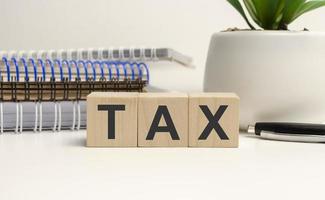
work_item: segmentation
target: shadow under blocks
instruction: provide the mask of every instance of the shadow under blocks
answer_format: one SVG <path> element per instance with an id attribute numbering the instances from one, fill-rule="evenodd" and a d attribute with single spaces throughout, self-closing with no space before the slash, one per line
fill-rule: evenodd
<path id="1" fill-rule="evenodd" d="M 87 140 L 86 145 L 89 147 L 205 147 L 234 148 L 238 147 L 239 129 L 239 98 L 236 94 L 230 93 L 143 93 L 117 92 L 93 92 L 87 98 Z"/>

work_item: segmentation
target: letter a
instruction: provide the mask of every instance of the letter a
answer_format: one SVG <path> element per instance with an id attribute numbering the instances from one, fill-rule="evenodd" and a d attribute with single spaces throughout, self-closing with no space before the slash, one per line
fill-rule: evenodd
<path id="1" fill-rule="evenodd" d="M 169 132 L 171 136 L 172 140 L 180 140 L 180 139 L 175 127 L 169 112 L 167 106 L 158 106 L 158 108 L 155 115 L 152 123 L 150 129 L 146 138 L 146 140 L 153 140 L 156 133 L 157 132 Z M 162 117 L 164 117 L 166 124 L 166 126 L 159 126 L 159 123 Z"/>

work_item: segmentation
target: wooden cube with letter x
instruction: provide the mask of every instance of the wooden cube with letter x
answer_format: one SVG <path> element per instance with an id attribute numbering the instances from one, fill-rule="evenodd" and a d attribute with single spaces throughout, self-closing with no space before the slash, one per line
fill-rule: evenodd
<path id="1" fill-rule="evenodd" d="M 138 93 L 116 92 L 95 92 L 88 95 L 87 100 L 87 146 L 92 147 L 137 147 L 137 115 Z"/>
<path id="2" fill-rule="evenodd" d="M 188 95 L 180 93 L 143 93 L 139 95 L 138 112 L 138 147 L 188 147 Z"/>
<path id="3" fill-rule="evenodd" d="M 239 98 L 237 95 L 230 93 L 193 93 L 189 95 L 189 147 L 238 147 L 239 125 Z"/>

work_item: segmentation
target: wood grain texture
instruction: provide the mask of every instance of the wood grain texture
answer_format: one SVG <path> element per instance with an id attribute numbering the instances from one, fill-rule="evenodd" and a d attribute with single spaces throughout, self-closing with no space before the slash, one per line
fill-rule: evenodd
<path id="1" fill-rule="evenodd" d="M 188 147 L 188 95 L 181 93 L 142 93 L 139 95 L 138 112 L 138 146 L 143 147 Z M 170 132 L 156 132 L 154 137 L 151 141 L 147 139 L 148 133 L 159 106 L 166 106 L 170 114 L 173 123 L 179 137 L 179 140 L 173 140 L 171 136 Z M 166 126 L 165 116 L 160 118 L 159 126 Z"/>
<path id="2" fill-rule="evenodd" d="M 137 147 L 137 113 L 138 97 L 139 93 L 121 92 L 95 92 L 88 95 L 87 100 L 87 147 Z M 98 105 L 125 105 L 125 111 L 115 111 L 115 139 L 108 139 L 108 111 L 98 111 Z"/>
<path id="3" fill-rule="evenodd" d="M 239 127 L 239 98 L 236 94 L 228 93 L 190 93 L 189 96 L 189 147 L 218 147 L 223 148 L 238 147 Z M 209 135 L 206 139 L 199 139 L 202 133 L 207 126 L 209 121 L 205 114 L 202 110 L 200 106 L 206 106 L 214 116 L 220 107 L 220 106 L 224 106 L 225 110 L 219 121 L 214 120 L 213 124 L 214 123 L 219 123 L 221 127 L 227 135 L 228 139 L 222 139 L 215 130 L 216 129 L 211 129 L 211 133 Z"/>

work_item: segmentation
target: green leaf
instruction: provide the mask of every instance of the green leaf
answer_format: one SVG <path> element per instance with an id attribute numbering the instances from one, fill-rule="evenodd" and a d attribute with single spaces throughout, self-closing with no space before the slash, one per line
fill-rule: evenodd
<path id="1" fill-rule="evenodd" d="M 279 29 L 280 22 L 281 22 L 283 17 L 283 13 L 286 3 L 285 5 L 285 1 L 281 0 L 279 0 L 277 5 L 276 8 L 273 18 L 273 22 L 272 29 Z"/>
<path id="2" fill-rule="evenodd" d="M 243 16 L 250 28 L 255 29 L 250 22 L 246 15 L 241 3 L 243 1 L 246 9 L 251 18 L 257 25 L 266 30 L 288 30 L 288 25 L 296 19 L 302 15 L 310 11 L 314 10 L 323 6 L 325 6 L 325 0 L 226 0 Z"/>
<path id="3" fill-rule="evenodd" d="M 278 24 L 279 24 L 282 18 L 281 16 L 279 20 L 280 13 L 281 14 L 284 7 L 284 5 L 283 0 L 251 0 L 254 5 L 256 10 L 257 10 L 257 18 L 260 20 L 259 25 L 263 28 L 267 30 L 273 30 L 278 28 Z"/>
<path id="4" fill-rule="evenodd" d="M 254 22 L 260 26 L 261 26 L 259 17 L 257 13 L 257 11 L 254 4 L 252 0 L 245 0 L 243 1 L 245 6 L 247 10 Z"/>
<path id="5" fill-rule="evenodd" d="M 283 16 L 281 24 L 286 26 L 291 23 L 296 15 L 298 10 L 306 1 L 307 0 L 285 0 L 285 4 L 286 4 L 283 12 Z"/>
<path id="6" fill-rule="evenodd" d="M 255 30 L 255 28 L 249 21 L 246 15 L 244 10 L 239 1 L 240 0 L 227 0 L 241 15 L 245 20 L 248 25 L 251 29 Z"/>
<path id="7" fill-rule="evenodd" d="M 293 20 L 292 21 L 296 19 L 302 15 L 308 12 L 324 6 L 325 6 L 325 0 L 310 0 L 312 1 L 308 1 L 299 7 L 297 12 L 293 18 Z"/>

